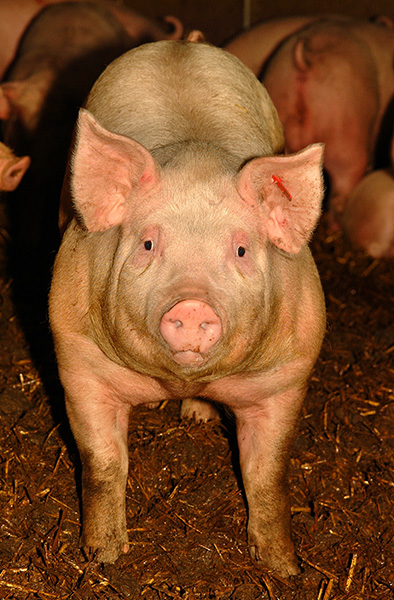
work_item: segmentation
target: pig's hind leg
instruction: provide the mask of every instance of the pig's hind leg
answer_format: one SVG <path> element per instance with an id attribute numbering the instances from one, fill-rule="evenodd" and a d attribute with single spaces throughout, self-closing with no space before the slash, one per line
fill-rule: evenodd
<path id="1" fill-rule="evenodd" d="M 181 410 L 181 417 L 184 418 L 193 419 L 198 422 L 204 421 L 215 420 L 219 419 L 219 413 L 216 407 L 210 401 L 197 398 L 187 398 L 182 401 Z"/>

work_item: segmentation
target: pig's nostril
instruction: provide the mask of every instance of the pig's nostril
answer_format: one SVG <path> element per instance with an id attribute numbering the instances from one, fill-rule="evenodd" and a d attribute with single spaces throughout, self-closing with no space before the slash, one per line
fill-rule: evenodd
<path id="1" fill-rule="evenodd" d="M 177 319 L 174 323 L 175 327 L 178 328 L 182 327 L 183 325 L 182 321 L 178 320 Z"/>
<path id="2" fill-rule="evenodd" d="M 206 322 L 204 322 L 200 324 L 201 329 L 203 329 L 205 331 L 207 329 L 208 325 L 208 323 Z"/>

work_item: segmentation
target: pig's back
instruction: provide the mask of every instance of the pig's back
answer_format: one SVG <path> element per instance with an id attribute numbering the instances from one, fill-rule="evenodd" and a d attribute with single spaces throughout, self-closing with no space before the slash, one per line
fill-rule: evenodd
<path id="1" fill-rule="evenodd" d="M 196 140 L 213 143 L 240 158 L 240 163 L 252 157 L 276 153 L 283 148 L 282 130 L 274 107 L 265 89 L 249 69 L 234 57 L 222 50 L 209 45 L 187 42 L 162 41 L 141 46 L 126 53 L 109 65 L 93 87 L 86 105 L 102 125 L 112 131 L 133 138 L 150 150 L 185 141 Z"/>

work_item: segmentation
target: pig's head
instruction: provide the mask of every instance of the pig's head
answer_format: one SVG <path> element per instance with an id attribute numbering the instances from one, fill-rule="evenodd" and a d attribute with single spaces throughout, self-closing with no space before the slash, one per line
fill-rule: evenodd
<path id="1" fill-rule="evenodd" d="M 283 295 L 279 261 L 294 261 L 301 254 L 318 218 L 322 194 L 321 168 L 322 146 L 313 146 L 296 155 L 283 157 L 274 156 L 252 159 L 237 173 L 236 159 L 222 150 L 202 142 L 188 142 L 161 149 L 153 155 L 135 140 L 106 131 L 87 110 L 81 110 L 72 167 L 72 192 L 75 205 L 90 243 L 91 277 L 91 322 L 95 337 L 102 349 L 126 365 L 151 375 L 203 381 L 220 374 L 238 371 L 248 361 L 253 361 L 257 345 L 260 350 L 278 318 Z"/>

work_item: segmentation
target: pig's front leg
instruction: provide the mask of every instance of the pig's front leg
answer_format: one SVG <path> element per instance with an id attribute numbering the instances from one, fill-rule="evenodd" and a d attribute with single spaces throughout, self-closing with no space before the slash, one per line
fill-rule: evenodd
<path id="1" fill-rule="evenodd" d="M 305 388 L 301 390 L 291 390 L 252 406 L 235 408 L 241 472 L 248 505 L 248 544 L 252 558 L 263 565 L 273 569 L 284 576 L 295 575 L 300 571 L 291 535 L 290 512 L 290 504 L 287 475 L 290 450 L 296 433 L 299 413 L 305 393 Z"/>
<path id="2" fill-rule="evenodd" d="M 81 545 L 86 555 L 97 552 L 97 560 L 110 563 L 115 561 L 121 553 L 128 551 L 128 539 L 126 526 L 125 491 L 128 469 L 128 457 L 127 438 L 129 406 L 114 402 L 98 388 L 92 401 L 92 389 L 90 389 L 84 398 L 73 399 L 66 395 L 66 406 L 72 430 L 78 446 L 82 465 L 82 528 Z"/>

